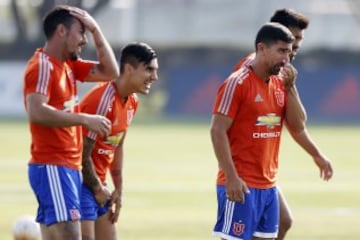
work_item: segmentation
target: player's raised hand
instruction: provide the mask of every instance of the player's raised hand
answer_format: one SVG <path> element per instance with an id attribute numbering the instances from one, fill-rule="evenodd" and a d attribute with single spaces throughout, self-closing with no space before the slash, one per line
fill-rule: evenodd
<path id="1" fill-rule="evenodd" d="M 333 175 L 333 169 L 331 163 L 331 161 L 325 156 L 321 154 L 319 156 L 313 157 L 315 163 L 318 167 L 320 171 L 320 176 L 323 180 L 327 181 L 331 179 Z"/>
<path id="2" fill-rule="evenodd" d="M 80 21 L 84 24 L 85 28 L 91 32 L 92 33 L 94 33 L 95 30 L 98 29 L 98 25 L 95 19 L 85 10 L 76 7 L 70 6 L 65 7 L 70 11 L 70 14 L 77 18 Z"/>
<path id="3" fill-rule="evenodd" d="M 85 116 L 84 126 L 90 130 L 95 132 L 98 136 L 102 138 L 109 135 L 109 134 L 111 130 L 111 124 L 110 120 L 105 117 L 101 115 L 83 114 L 84 118 Z"/>
<path id="4" fill-rule="evenodd" d="M 287 90 L 292 87 L 295 83 L 298 73 L 298 72 L 292 64 L 288 63 L 282 68 L 280 73 L 280 77 L 282 80 Z"/>

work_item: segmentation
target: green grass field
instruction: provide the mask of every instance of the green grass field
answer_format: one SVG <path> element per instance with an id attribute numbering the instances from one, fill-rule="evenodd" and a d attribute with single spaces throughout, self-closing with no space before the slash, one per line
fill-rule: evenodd
<path id="1" fill-rule="evenodd" d="M 124 192 L 123 207 L 118 225 L 121 240 L 153 240 L 157 239 L 190 240 L 215 239 L 211 235 L 216 213 L 215 182 L 217 164 L 211 146 L 209 138 L 208 123 L 200 124 L 177 124 L 167 123 L 156 125 L 147 125 L 134 123 L 129 130 L 125 146 L 126 150 L 124 173 Z M 345 240 L 360 240 L 360 191 L 359 176 L 360 164 L 359 157 L 360 127 L 325 126 L 327 127 L 310 127 L 309 130 L 314 139 L 326 154 L 332 159 L 335 172 L 334 178 L 328 183 L 320 180 L 318 171 L 312 161 L 291 139 L 285 130 L 283 134 L 280 162 L 279 186 L 281 186 L 292 208 L 295 220 L 294 225 L 287 239 L 300 240 Z M 29 157 L 29 134 L 25 122 L 0 122 L 1 138 L 0 165 L 0 240 L 11 240 L 11 224 L 21 214 L 35 214 L 36 203 L 27 180 L 27 161 Z"/>

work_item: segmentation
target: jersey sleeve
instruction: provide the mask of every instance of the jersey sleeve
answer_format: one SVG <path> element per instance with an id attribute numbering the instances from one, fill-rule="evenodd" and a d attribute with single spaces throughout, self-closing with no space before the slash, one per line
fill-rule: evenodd
<path id="1" fill-rule="evenodd" d="M 100 83 L 96 86 L 85 95 L 83 99 L 80 103 L 80 111 L 85 113 L 98 115 L 107 116 L 109 109 L 111 109 L 114 102 L 114 95 L 115 91 L 111 83 Z M 83 135 L 92 139 L 96 141 L 97 135 L 94 131 L 89 131 L 85 128 L 83 128 Z"/>
<path id="2" fill-rule="evenodd" d="M 79 81 L 84 82 L 90 71 L 96 63 L 95 61 L 92 61 L 80 59 L 76 61 L 68 61 L 68 63 L 71 67 L 74 74 L 75 79 Z"/>
<path id="3" fill-rule="evenodd" d="M 213 109 L 213 114 L 221 114 L 229 117 L 233 119 L 235 118 L 236 114 L 242 103 L 242 99 L 244 90 L 243 80 L 248 74 L 247 68 L 242 69 L 244 70 L 239 70 L 233 73 L 220 87 L 218 91 L 217 95 Z"/>
<path id="4" fill-rule="evenodd" d="M 24 81 L 24 92 L 25 96 L 32 93 L 38 93 L 49 97 L 50 95 L 51 80 L 54 75 L 53 70 L 52 72 L 53 67 L 52 63 L 43 55 L 39 55 L 39 58 L 34 58 L 29 62 L 25 72 Z"/>

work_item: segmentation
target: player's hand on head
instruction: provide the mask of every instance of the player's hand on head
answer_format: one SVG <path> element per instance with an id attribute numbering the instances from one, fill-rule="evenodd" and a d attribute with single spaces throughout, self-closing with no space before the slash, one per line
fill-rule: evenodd
<path id="1" fill-rule="evenodd" d="M 293 86 L 295 85 L 296 77 L 297 79 L 298 72 L 292 64 L 288 63 L 282 68 L 280 73 L 280 77 L 282 80 L 286 89 L 288 90 L 289 89 Z"/>
<path id="2" fill-rule="evenodd" d="M 321 178 L 326 181 L 330 180 L 332 178 L 333 174 L 333 170 L 331 162 L 327 157 L 323 155 L 320 155 L 313 158 L 320 171 L 320 178 Z"/>
<path id="3" fill-rule="evenodd" d="M 84 115 L 86 118 L 85 123 L 85 127 L 92 131 L 94 131 L 98 136 L 102 138 L 107 136 L 110 134 L 111 128 L 111 124 L 110 120 L 105 117 L 101 115 L 97 115 L 85 114 Z"/>
<path id="4" fill-rule="evenodd" d="M 98 30 L 98 25 L 95 19 L 85 10 L 75 7 L 69 6 L 68 10 L 70 11 L 70 14 L 77 18 L 80 21 L 84 24 L 85 28 L 91 32 L 92 34 L 97 28 Z"/>

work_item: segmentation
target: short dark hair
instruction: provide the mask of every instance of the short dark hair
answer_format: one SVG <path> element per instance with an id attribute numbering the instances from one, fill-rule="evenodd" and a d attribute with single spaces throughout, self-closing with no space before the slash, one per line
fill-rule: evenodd
<path id="1" fill-rule="evenodd" d="M 279 9 L 275 11 L 272 17 L 270 18 L 270 22 L 276 22 L 281 24 L 289 28 L 290 27 L 295 27 L 300 29 L 303 30 L 307 28 L 309 24 L 309 20 L 307 17 L 300 13 L 292 9 L 286 8 L 282 8 L 284 9 Z"/>
<path id="2" fill-rule="evenodd" d="M 264 44 L 270 45 L 277 42 L 278 40 L 283 41 L 287 43 L 292 43 L 295 39 L 293 35 L 288 28 L 282 25 L 282 24 L 270 22 L 263 25 L 258 32 L 255 41 L 255 47 L 257 50 L 257 44 L 261 42 L 266 43 Z"/>
<path id="3" fill-rule="evenodd" d="M 120 70 L 121 74 L 124 70 L 124 67 L 126 63 L 130 64 L 135 67 L 140 63 L 149 64 L 153 59 L 157 58 L 156 52 L 151 48 L 148 44 L 140 42 L 135 42 L 127 45 L 123 48 L 121 52 L 120 63 Z"/>
<path id="4" fill-rule="evenodd" d="M 59 24 L 63 24 L 66 28 L 70 28 L 74 21 L 75 17 L 70 14 L 69 10 L 64 8 L 64 6 L 60 5 L 58 5 L 48 12 L 45 16 L 43 20 L 43 29 L 46 39 L 50 39 L 54 34 L 56 29 Z"/>

